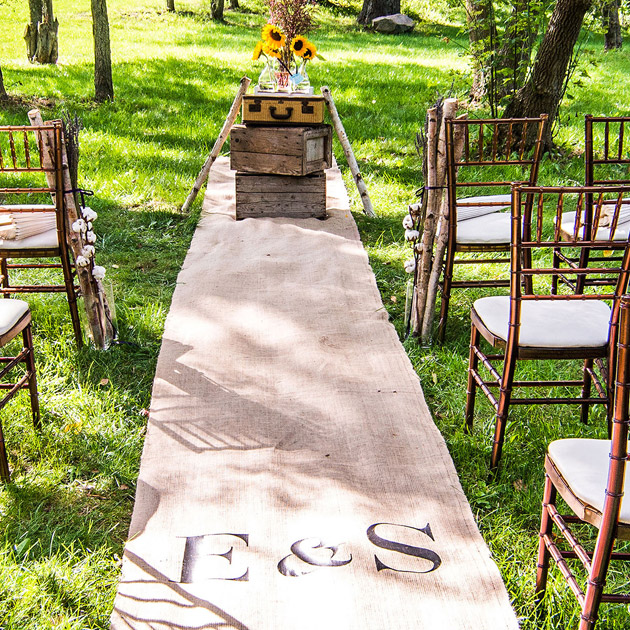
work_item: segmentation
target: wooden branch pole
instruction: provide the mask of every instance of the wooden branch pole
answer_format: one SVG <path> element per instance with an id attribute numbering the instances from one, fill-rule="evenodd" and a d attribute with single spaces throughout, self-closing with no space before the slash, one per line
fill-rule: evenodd
<path id="1" fill-rule="evenodd" d="M 218 137 L 213 147 L 196 179 L 193 187 L 181 208 L 181 212 L 187 212 L 190 208 L 205 181 L 208 179 L 209 172 L 229 134 L 239 112 L 244 94 L 245 94 L 252 80 L 245 76 L 240 80 L 240 86 Z"/>
<path id="2" fill-rule="evenodd" d="M 114 337 L 113 327 L 106 315 L 109 307 L 100 281 L 93 276 L 90 265 L 85 267 L 76 267 L 77 277 L 95 347 L 104 349 Z M 75 261 L 82 253 L 83 246 L 87 244 L 83 242 L 83 235 L 72 230 L 72 224 L 81 217 L 78 210 L 72 184 L 70 180 L 70 171 L 68 165 L 65 143 L 62 141 L 62 156 L 64 188 L 64 202 L 66 237 L 67 244 Z M 43 155 L 44 166 L 48 168 L 52 167 L 52 145 L 49 134 L 42 134 L 41 140 L 44 148 Z M 41 126 L 45 125 L 39 110 L 32 110 L 27 113 L 32 126 Z M 51 171 L 46 173 L 49 185 L 54 186 L 54 175 Z"/>
<path id="3" fill-rule="evenodd" d="M 332 120 L 335 131 L 341 144 L 364 207 L 365 214 L 370 217 L 376 216 L 364 181 L 361 174 L 350 143 L 336 108 L 329 88 L 326 86 L 321 86 L 321 92 L 325 101 Z"/>
<path id="4" fill-rule="evenodd" d="M 428 282 L 427 295 L 421 335 L 422 343 L 430 343 L 435 311 L 435 306 L 438 287 L 448 240 L 448 230 L 449 212 L 448 197 L 444 195 L 440 212 L 439 231 L 436 237 L 436 243 L 431 272 Z M 453 139 L 456 159 L 463 153 L 464 137 L 463 130 L 459 128 Z M 455 116 L 457 105 L 456 101 L 454 110 L 444 110 L 444 119 Z M 446 183 L 445 162 L 443 166 L 444 172 L 444 184 Z M 445 161 L 445 146 L 444 152 L 439 158 Z"/>

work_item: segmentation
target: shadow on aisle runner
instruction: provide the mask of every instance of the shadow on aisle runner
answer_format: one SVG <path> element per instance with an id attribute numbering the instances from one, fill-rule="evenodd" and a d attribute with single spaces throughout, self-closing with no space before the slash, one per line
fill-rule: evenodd
<path id="1" fill-rule="evenodd" d="M 223 158 L 212 169 L 202 217 L 178 279 L 159 357 L 132 521 L 112 621 L 113 629 L 370 630 L 501 630 L 519 627 L 498 571 L 478 530 L 442 437 L 432 421 L 417 378 L 383 306 L 337 170 L 328 171 L 329 219 L 234 219 L 234 175 Z"/>

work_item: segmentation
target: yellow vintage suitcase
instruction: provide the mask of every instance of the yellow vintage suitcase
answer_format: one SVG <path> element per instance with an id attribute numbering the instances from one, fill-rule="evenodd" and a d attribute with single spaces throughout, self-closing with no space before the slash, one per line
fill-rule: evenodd
<path id="1" fill-rule="evenodd" d="M 307 95 L 273 94 L 267 95 L 256 94 L 243 96 L 242 123 L 275 124 L 282 125 L 293 124 L 306 125 L 323 123 L 324 117 L 324 97 L 317 95 Z"/>

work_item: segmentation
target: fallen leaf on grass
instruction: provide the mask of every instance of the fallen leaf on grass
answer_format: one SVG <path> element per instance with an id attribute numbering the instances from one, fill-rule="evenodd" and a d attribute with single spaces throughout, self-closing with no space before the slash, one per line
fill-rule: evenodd
<path id="1" fill-rule="evenodd" d="M 104 386 L 109 384 L 109 379 L 105 378 L 104 378 L 100 380 L 99 385 Z"/>

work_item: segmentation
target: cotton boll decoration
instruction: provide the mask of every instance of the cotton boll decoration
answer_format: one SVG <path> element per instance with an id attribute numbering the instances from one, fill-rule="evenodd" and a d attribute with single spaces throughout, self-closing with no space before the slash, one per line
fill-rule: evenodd
<path id="1" fill-rule="evenodd" d="M 85 207 L 82 211 L 83 216 L 86 221 L 93 221 L 97 219 L 98 215 L 94 210 L 89 207 Z"/>
<path id="2" fill-rule="evenodd" d="M 79 255 L 76 259 L 76 265 L 79 267 L 85 267 L 89 265 L 91 261 L 87 258 L 81 255 Z"/>
<path id="3" fill-rule="evenodd" d="M 415 271 L 416 267 L 416 263 L 415 258 L 411 258 L 411 259 L 406 260 L 404 264 L 404 268 L 407 273 L 412 273 Z"/>
<path id="4" fill-rule="evenodd" d="M 87 229 L 87 225 L 84 219 L 79 219 L 72 223 L 72 229 L 75 233 L 79 233 L 83 232 Z"/>
<path id="5" fill-rule="evenodd" d="M 405 238 L 407 241 L 414 242 L 418 240 L 419 236 L 419 231 L 417 230 L 409 230 L 409 229 L 405 231 Z"/>
<path id="6" fill-rule="evenodd" d="M 92 245 L 85 245 L 82 249 L 82 255 L 87 258 L 91 258 L 94 256 L 95 252 L 95 247 Z"/>
<path id="7" fill-rule="evenodd" d="M 86 239 L 88 243 L 92 244 L 96 242 L 96 236 L 94 232 L 92 231 L 87 231 L 85 235 L 85 239 Z"/>
<path id="8" fill-rule="evenodd" d="M 417 253 L 421 253 L 423 250 L 423 245 L 421 242 L 417 242 L 414 247 L 414 251 Z"/>
<path id="9" fill-rule="evenodd" d="M 403 227 L 407 230 L 413 229 L 414 223 L 412 216 L 408 214 L 404 218 L 402 222 Z"/>
<path id="10" fill-rule="evenodd" d="M 92 273 L 93 277 L 99 280 L 103 280 L 105 276 L 106 272 L 106 271 L 105 267 L 95 265 L 92 270 Z"/>
<path id="11" fill-rule="evenodd" d="M 417 217 L 420 215 L 421 205 L 422 204 L 417 203 L 409 205 L 409 214 L 413 217 Z"/>

